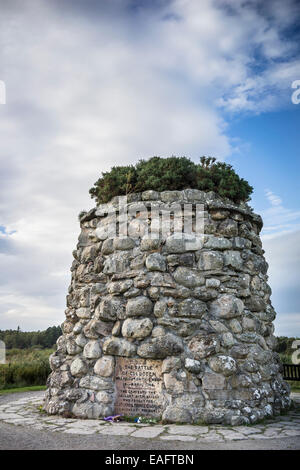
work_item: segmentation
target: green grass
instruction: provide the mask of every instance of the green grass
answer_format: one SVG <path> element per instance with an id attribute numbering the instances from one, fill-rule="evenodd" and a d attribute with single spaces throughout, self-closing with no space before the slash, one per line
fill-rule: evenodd
<path id="1" fill-rule="evenodd" d="M 21 387 L 17 388 L 5 389 L 0 390 L 0 395 L 8 394 L 13 393 L 27 392 L 34 391 L 46 390 L 46 386 L 44 385 L 39 385 L 37 386 Z"/>
<path id="2" fill-rule="evenodd" d="M 288 381 L 286 382 L 290 385 L 291 389 L 291 392 L 296 392 L 300 393 L 300 381 Z"/>
<path id="3" fill-rule="evenodd" d="M 48 376 L 51 372 L 49 364 L 49 357 L 53 350 L 54 349 L 41 349 L 32 348 L 28 349 L 15 349 L 7 350 L 6 355 L 6 364 L 0 365 L 0 390 L 8 390 L 24 388 L 35 386 L 44 386 Z"/>
<path id="4" fill-rule="evenodd" d="M 38 349 L 34 348 L 24 349 L 16 349 L 12 349 L 6 350 L 6 363 L 12 364 L 13 363 L 19 363 L 30 362 L 32 363 L 38 361 L 44 360 L 48 361 L 50 355 L 55 350 L 51 349 Z"/>

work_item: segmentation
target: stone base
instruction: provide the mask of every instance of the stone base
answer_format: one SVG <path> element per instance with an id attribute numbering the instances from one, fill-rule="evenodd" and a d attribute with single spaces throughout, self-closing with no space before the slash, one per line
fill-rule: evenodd
<path id="1" fill-rule="evenodd" d="M 170 423 L 220 423 L 238 425 L 254 423 L 268 416 L 274 416 L 290 406 L 289 388 L 282 378 L 279 356 L 274 351 L 276 340 L 273 334 L 275 313 L 270 300 L 271 291 L 267 283 L 267 266 L 259 234 L 262 224 L 261 218 L 245 204 L 238 205 L 218 198 L 215 194 L 192 190 L 157 193 L 149 191 L 131 196 L 126 205 L 118 208 L 118 214 L 128 212 L 126 236 L 115 236 L 112 226 L 117 218 L 118 198 L 91 211 L 81 219 L 81 231 L 71 270 L 72 279 L 67 298 L 66 320 L 63 325 L 63 335 L 57 340 L 57 350 L 50 358 L 52 372 L 47 382 L 48 390 L 44 408 L 48 413 L 95 419 L 117 413 L 130 415 L 154 417 Z M 175 233 L 176 225 L 183 217 L 190 216 L 190 233 Z M 203 216 L 203 232 L 195 231 L 199 214 Z M 124 222 L 119 221 L 119 229 L 124 229 Z M 147 233 L 149 226 L 153 229 L 150 237 Z M 154 214 L 160 214 L 160 219 L 155 219 Z"/>

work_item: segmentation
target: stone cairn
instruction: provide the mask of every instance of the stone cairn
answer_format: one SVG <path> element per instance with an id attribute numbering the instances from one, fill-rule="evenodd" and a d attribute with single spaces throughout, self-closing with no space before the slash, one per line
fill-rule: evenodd
<path id="1" fill-rule="evenodd" d="M 63 335 L 57 340 L 57 349 L 50 358 L 52 372 L 48 379 L 44 408 L 47 413 L 95 419 L 118 413 L 130 416 L 156 417 L 165 422 L 243 424 L 254 423 L 268 416 L 276 415 L 290 406 L 289 387 L 282 379 L 282 367 L 275 349 L 274 324 L 275 312 L 270 301 L 271 290 L 267 283 L 267 266 L 259 234 L 263 221 L 246 203 L 236 204 L 213 193 L 189 189 L 183 191 L 145 192 L 112 199 L 108 204 L 99 205 L 81 217 L 81 232 L 71 269 L 72 278 L 67 299 L 66 319 L 63 324 Z M 175 229 L 184 218 L 184 228 Z"/>

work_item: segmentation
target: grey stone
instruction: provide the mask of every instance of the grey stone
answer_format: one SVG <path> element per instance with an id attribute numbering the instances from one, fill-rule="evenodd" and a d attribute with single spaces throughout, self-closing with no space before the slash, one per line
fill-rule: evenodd
<path id="1" fill-rule="evenodd" d="M 91 317 L 91 313 L 89 308 L 80 308 L 76 310 L 76 314 L 78 318 L 80 318 L 87 319 Z"/>
<path id="2" fill-rule="evenodd" d="M 169 266 L 175 266 L 182 265 L 180 266 L 194 267 L 195 255 L 194 253 L 187 252 L 189 253 L 175 254 L 171 254 L 167 256 L 167 262 Z"/>
<path id="3" fill-rule="evenodd" d="M 226 238 L 220 237 L 209 236 L 207 240 L 205 241 L 204 246 L 205 249 L 218 250 L 227 250 L 231 248 L 232 248 L 232 244 L 230 240 Z"/>
<path id="4" fill-rule="evenodd" d="M 152 190 L 149 190 L 142 192 L 142 196 L 141 194 L 142 200 L 146 201 L 151 200 L 158 200 L 159 196 L 159 193 L 156 191 Z"/>
<path id="5" fill-rule="evenodd" d="M 77 335 L 77 336 L 75 340 L 75 343 L 82 348 L 87 344 L 88 340 L 85 335 L 81 334 Z"/>
<path id="6" fill-rule="evenodd" d="M 198 264 L 199 269 L 204 271 L 209 270 L 222 270 L 223 266 L 223 256 L 221 253 L 214 251 L 203 251 L 205 252 L 201 252 Z"/>
<path id="7" fill-rule="evenodd" d="M 239 250 L 247 249 L 251 248 L 251 241 L 245 238 L 239 237 L 234 237 L 232 240 L 232 247 L 235 249 L 241 249 Z"/>
<path id="8" fill-rule="evenodd" d="M 226 325 L 223 323 L 217 320 L 210 320 L 209 323 L 216 332 L 221 333 L 227 332 L 229 331 Z"/>
<path id="9" fill-rule="evenodd" d="M 195 189 L 186 189 L 182 191 L 183 195 L 184 195 L 188 202 L 200 202 L 204 203 L 206 201 L 207 193 L 204 191 L 199 190 Z"/>
<path id="10" fill-rule="evenodd" d="M 217 289 L 220 285 L 221 283 L 219 279 L 212 278 L 208 278 L 207 280 L 206 278 L 206 287 L 209 288 L 215 288 Z"/>
<path id="11" fill-rule="evenodd" d="M 229 251 L 225 251 L 224 254 L 224 260 L 225 266 L 228 266 L 237 270 L 241 270 L 243 267 L 243 260 L 241 257 L 240 251 L 237 251 L 231 250 Z"/>
<path id="12" fill-rule="evenodd" d="M 182 340 L 176 336 L 172 334 L 167 334 L 163 337 L 158 337 L 151 340 L 142 344 L 137 348 L 137 353 L 140 357 L 154 359 L 162 359 L 168 356 L 179 354 L 183 351 L 183 347 Z"/>
<path id="13" fill-rule="evenodd" d="M 211 213 L 211 218 L 215 220 L 222 220 L 226 219 L 229 215 L 230 214 L 229 211 L 220 209 L 218 210 L 212 210 Z"/>
<path id="14" fill-rule="evenodd" d="M 128 280 L 112 282 L 108 284 L 107 289 L 110 294 L 122 294 L 131 288 L 133 284 L 133 280 L 129 279 Z"/>
<path id="15" fill-rule="evenodd" d="M 226 219 L 220 223 L 218 227 L 218 231 L 222 234 L 229 237 L 236 237 L 238 234 L 238 223 L 235 221 L 231 219 Z"/>
<path id="16" fill-rule="evenodd" d="M 202 387 L 204 390 L 208 390 L 213 389 L 213 390 L 218 389 L 225 389 L 226 385 L 226 381 L 225 377 L 221 374 L 219 374 L 211 372 L 206 372 L 202 379 Z"/>
<path id="17" fill-rule="evenodd" d="M 109 238 L 104 241 L 103 242 L 101 250 L 102 254 L 107 255 L 109 255 L 113 253 L 114 251 L 114 240 L 113 238 Z"/>
<path id="18" fill-rule="evenodd" d="M 239 334 L 240 333 L 243 331 L 241 324 L 236 318 L 234 318 L 229 321 L 229 326 L 232 332 L 235 333 Z"/>
<path id="19" fill-rule="evenodd" d="M 110 380 L 90 375 L 84 377 L 80 379 L 79 385 L 80 387 L 97 391 L 110 389 L 112 388 L 112 384 Z"/>
<path id="20" fill-rule="evenodd" d="M 164 412 L 162 417 L 162 421 L 166 423 L 191 423 L 192 421 L 192 417 L 191 413 L 188 409 L 184 409 L 178 406 L 171 405 L 169 406 L 168 406 Z"/>
<path id="21" fill-rule="evenodd" d="M 96 395 L 96 400 L 100 403 L 108 404 L 112 403 L 113 399 L 113 395 L 105 391 L 99 391 Z"/>
<path id="22" fill-rule="evenodd" d="M 263 298 L 256 296 L 252 295 L 251 297 L 245 300 L 245 304 L 248 309 L 253 312 L 263 312 L 266 308 L 266 304 Z M 264 314 L 263 314 L 259 316 L 263 321 L 264 317 L 268 322 L 268 315 Z M 276 315 L 274 315 L 272 310 L 270 309 L 271 314 L 269 318 L 271 318 Z"/>
<path id="23" fill-rule="evenodd" d="M 129 250 L 134 248 L 135 246 L 135 242 L 132 238 L 128 237 L 115 237 L 113 241 L 113 246 L 114 250 Z"/>
<path id="24" fill-rule="evenodd" d="M 66 345 L 66 350 L 69 355 L 74 355 L 79 354 L 82 350 L 82 349 L 79 345 L 78 346 L 74 340 L 67 340 Z"/>
<path id="25" fill-rule="evenodd" d="M 200 334 L 196 334 L 191 340 L 188 345 L 189 349 L 198 361 L 218 352 L 220 347 L 220 342 L 219 344 L 218 336 L 213 334 L 207 335 Z"/>
<path id="26" fill-rule="evenodd" d="M 237 343 L 237 342 L 233 335 L 229 332 L 226 332 L 221 335 L 221 342 L 222 346 L 226 347 L 227 348 L 231 347 L 235 344 Z"/>
<path id="27" fill-rule="evenodd" d="M 109 377 L 113 374 L 114 370 L 114 357 L 110 356 L 104 356 L 97 360 L 97 361 L 94 367 L 94 370 L 95 374 L 104 377 Z"/>
<path id="28" fill-rule="evenodd" d="M 212 302 L 210 310 L 210 314 L 218 318 L 230 319 L 233 318 L 238 317 L 242 314 L 244 307 L 243 301 L 232 295 L 225 294 L 220 296 L 220 298 Z"/>
<path id="29" fill-rule="evenodd" d="M 157 302 L 155 302 L 154 309 L 154 315 L 157 317 L 162 317 L 166 312 L 168 308 L 167 303 L 165 300 L 160 300 Z"/>
<path id="30" fill-rule="evenodd" d="M 197 374 L 201 371 L 201 363 L 195 359 L 187 358 L 185 360 L 185 367 L 189 372 Z"/>
<path id="31" fill-rule="evenodd" d="M 193 291 L 194 297 L 200 300 L 207 302 L 214 299 L 218 297 L 219 293 L 218 290 L 214 289 L 207 288 L 206 286 L 201 286 L 203 287 L 195 287 Z"/>
<path id="32" fill-rule="evenodd" d="M 177 316 L 181 317 L 196 318 L 200 318 L 206 313 L 207 309 L 206 303 L 196 299 L 188 298 L 179 303 L 178 306 Z"/>
<path id="33" fill-rule="evenodd" d="M 172 371 L 172 370 L 176 370 L 180 368 L 181 366 L 181 360 L 179 357 L 173 356 L 175 357 L 167 357 L 162 363 L 162 372 L 164 373 L 168 373 Z"/>
<path id="34" fill-rule="evenodd" d="M 163 380 L 164 378 L 164 384 L 167 391 L 169 394 L 174 395 L 180 394 L 186 391 L 186 375 L 182 378 L 180 373 L 175 371 L 171 371 L 170 373 L 164 373 Z"/>
<path id="35" fill-rule="evenodd" d="M 256 328 L 256 323 L 254 319 L 249 317 L 243 317 L 242 320 L 242 326 L 244 331 L 246 330 L 250 331 L 254 331 Z"/>
<path id="36" fill-rule="evenodd" d="M 131 356 L 135 355 L 136 350 L 136 346 L 131 343 L 125 339 L 121 338 L 114 337 L 110 338 L 109 338 L 104 342 L 103 347 L 103 353 L 108 355 L 119 356 L 131 357 Z"/>
<path id="37" fill-rule="evenodd" d="M 141 251 L 146 251 L 157 250 L 160 248 L 162 241 L 160 238 L 150 238 L 146 237 L 148 238 L 143 238 L 141 241 L 140 247 Z"/>
<path id="38" fill-rule="evenodd" d="M 166 271 L 166 262 L 164 257 L 158 253 L 153 253 L 149 255 L 148 255 L 146 259 L 146 266 L 149 271 Z"/>
<path id="39" fill-rule="evenodd" d="M 230 353 L 231 356 L 236 359 L 242 359 L 246 358 L 249 352 L 249 348 L 247 345 L 239 344 L 237 345 L 235 345 L 231 348 Z"/>
<path id="40" fill-rule="evenodd" d="M 144 296 L 141 296 L 128 300 L 126 307 L 126 314 L 128 317 L 141 316 L 146 316 L 151 314 L 153 308 L 153 304 L 151 300 Z"/>
<path id="41" fill-rule="evenodd" d="M 63 363 L 64 362 L 64 358 L 56 352 L 54 352 L 54 353 L 50 355 L 49 360 L 50 366 L 52 370 L 55 370 L 60 368 L 60 367 Z M 1 347 L 1 341 L 0 343 L 0 349 Z"/>
<path id="42" fill-rule="evenodd" d="M 166 203 L 177 202 L 177 201 L 182 199 L 183 197 L 183 193 L 180 191 L 164 191 L 160 193 L 160 200 Z"/>
<path id="43" fill-rule="evenodd" d="M 166 238 L 165 249 L 166 253 L 183 253 L 187 251 L 196 251 L 201 249 L 203 245 L 203 241 L 202 237 L 197 237 L 193 235 L 176 233 L 176 234 L 170 236 Z"/>
<path id="44" fill-rule="evenodd" d="M 84 325 L 79 321 L 80 322 L 78 322 L 74 325 L 73 332 L 74 334 L 78 334 L 81 333 L 82 330 Z"/>
<path id="45" fill-rule="evenodd" d="M 98 339 L 100 335 L 101 336 L 107 336 L 111 334 L 114 323 L 112 322 L 103 321 L 99 320 L 93 319 L 84 327 L 83 331 L 86 338 L 93 339 Z"/>
<path id="46" fill-rule="evenodd" d="M 71 374 L 75 377 L 80 377 L 86 374 L 88 370 L 88 367 L 85 361 L 79 357 L 76 357 L 72 363 L 71 362 L 70 370 Z"/>
<path id="47" fill-rule="evenodd" d="M 152 333 L 152 337 L 155 337 L 164 336 L 166 332 L 164 328 L 161 326 L 157 326 L 153 328 Z"/>
<path id="48" fill-rule="evenodd" d="M 244 388 L 248 388 L 252 386 L 252 382 L 250 377 L 248 375 L 242 374 L 236 374 L 238 375 L 233 375 L 231 379 L 231 384 L 232 388 L 238 388 L 236 389 Z"/>
<path id="49" fill-rule="evenodd" d="M 103 273 L 108 274 L 121 273 L 128 270 L 130 265 L 130 260 L 127 253 L 125 252 L 120 252 L 108 256 L 105 261 L 104 264 Z"/>
<path id="50" fill-rule="evenodd" d="M 102 353 L 100 342 L 96 340 L 90 340 L 85 346 L 83 352 L 83 356 L 89 359 L 95 359 L 100 357 Z"/>
<path id="51" fill-rule="evenodd" d="M 123 302 L 118 298 L 111 296 L 104 298 L 101 302 L 99 306 L 96 310 L 96 317 L 104 321 L 113 321 L 124 318 L 125 312 L 125 307 Z"/>
<path id="52" fill-rule="evenodd" d="M 176 282 L 186 287 L 191 288 L 199 286 L 204 285 L 205 281 L 204 277 L 200 273 L 195 270 L 179 266 L 176 270 L 173 275 Z"/>
<path id="53" fill-rule="evenodd" d="M 229 356 L 221 355 L 209 359 L 209 364 L 211 368 L 214 372 L 221 373 L 225 376 L 228 376 L 233 374 L 237 369 L 236 361 L 231 357 Z"/>
<path id="54" fill-rule="evenodd" d="M 129 318 L 124 321 L 122 328 L 122 335 L 125 337 L 142 339 L 150 335 L 151 332 L 153 327 L 152 321 L 148 318 L 138 319 L 131 319 Z"/>

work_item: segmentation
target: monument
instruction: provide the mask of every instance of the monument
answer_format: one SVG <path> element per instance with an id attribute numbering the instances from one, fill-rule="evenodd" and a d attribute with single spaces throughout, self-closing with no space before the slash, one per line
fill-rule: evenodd
<path id="1" fill-rule="evenodd" d="M 245 203 L 237 204 L 212 192 L 188 189 L 180 191 L 147 191 L 114 198 L 107 204 L 100 204 L 80 218 L 81 231 L 71 270 L 72 278 L 67 299 L 66 319 L 63 325 L 63 335 L 57 340 L 57 349 L 50 359 L 52 372 L 48 379 L 44 408 L 48 413 L 95 419 L 114 414 L 154 417 L 166 422 L 248 424 L 279 413 L 290 406 L 289 387 L 283 380 L 279 356 L 274 351 L 275 342 L 273 321 L 276 315 L 270 300 L 271 290 L 267 283 L 267 266 L 259 234 L 262 227 L 262 219 Z"/>

